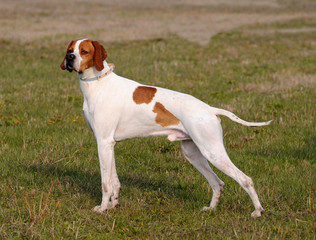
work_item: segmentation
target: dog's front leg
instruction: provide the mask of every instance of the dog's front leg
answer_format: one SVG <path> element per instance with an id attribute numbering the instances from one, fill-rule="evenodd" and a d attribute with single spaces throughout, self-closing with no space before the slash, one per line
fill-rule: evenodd
<path id="1" fill-rule="evenodd" d="M 104 211 L 113 207 L 110 201 L 111 196 L 113 195 L 112 178 L 113 167 L 115 167 L 113 159 L 114 159 L 114 149 L 115 141 L 112 139 L 97 139 L 98 148 L 98 152 L 100 164 L 101 177 L 102 195 L 102 200 L 101 205 L 99 205 L 93 208 L 93 212 L 94 211 L 98 213 L 102 213 Z"/>

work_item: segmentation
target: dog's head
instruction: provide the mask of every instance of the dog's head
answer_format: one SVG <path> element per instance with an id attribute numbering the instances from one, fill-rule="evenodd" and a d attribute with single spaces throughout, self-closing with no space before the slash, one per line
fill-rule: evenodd
<path id="1" fill-rule="evenodd" d="M 94 66 L 98 71 L 102 71 L 104 67 L 102 62 L 107 58 L 107 54 L 103 46 L 96 41 L 85 39 L 80 40 L 75 40 L 71 41 L 67 49 L 65 57 L 63 61 L 60 66 L 64 70 L 68 70 L 70 73 L 73 70 L 79 73 L 81 73 L 85 70 L 89 68 Z"/>

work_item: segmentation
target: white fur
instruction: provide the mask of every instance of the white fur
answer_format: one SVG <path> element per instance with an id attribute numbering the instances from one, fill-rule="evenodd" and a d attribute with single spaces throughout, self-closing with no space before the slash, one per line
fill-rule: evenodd
<path id="1" fill-rule="evenodd" d="M 220 197 L 224 184 L 211 169 L 208 162 L 212 163 L 217 168 L 237 181 L 251 197 L 255 210 L 252 214 L 253 217 L 259 217 L 263 211 L 251 179 L 238 169 L 229 158 L 224 147 L 222 130 L 218 115 L 224 115 L 241 124 L 249 126 L 263 126 L 271 122 L 257 123 L 251 123 L 240 119 L 230 112 L 212 107 L 189 95 L 166 89 L 154 87 L 158 90 L 150 103 L 136 104 L 133 100 L 133 93 L 138 86 L 144 86 L 136 82 L 119 76 L 112 72 L 101 80 L 89 82 L 80 81 L 80 85 L 84 98 L 83 109 L 86 120 L 96 138 L 101 171 L 102 193 L 102 200 L 101 205 L 95 207 L 93 211 L 100 212 L 118 205 L 118 197 L 120 185 L 116 170 L 114 156 L 114 147 L 116 142 L 129 138 L 164 135 L 171 141 L 180 140 L 183 152 L 188 161 L 202 173 L 210 184 L 213 190 L 213 196 L 209 207 L 204 207 L 203 210 L 214 209 Z M 181 121 L 175 125 L 163 127 L 156 123 L 155 119 L 157 115 L 153 110 L 156 101 L 160 103 L 177 118 Z M 102 74 L 93 67 L 79 74 L 79 78 L 91 78 Z M 78 58 L 80 54 L 78 49 L 81 42 L 76 42 L 75 53 Z M 105 72 L 108 68 L 106 61 L 104 61 Z"/>

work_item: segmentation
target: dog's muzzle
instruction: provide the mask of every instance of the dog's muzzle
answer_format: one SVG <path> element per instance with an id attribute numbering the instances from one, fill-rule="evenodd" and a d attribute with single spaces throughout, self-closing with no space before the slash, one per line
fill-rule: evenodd
<path id="1" fill-rule="evenodd" d="M 71 53 L 68 53 L 66 56 L 66 69 L 70 72 L 72 72 L 74 69 L 73 65 L 75 57 L 75 55 Z"/>

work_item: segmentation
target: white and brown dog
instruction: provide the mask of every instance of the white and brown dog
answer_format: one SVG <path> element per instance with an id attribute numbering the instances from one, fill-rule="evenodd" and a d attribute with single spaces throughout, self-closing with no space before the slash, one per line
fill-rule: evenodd
<path id="1" fill-rule="evenodd" d="M 238 182 L 250 196 L 254 205 L 255 209 L 252 213 L 252 217 L 259 217 L 264 210 L 260 203 L 251 178 L 246 175 L 233 164 L 226 152 L 223 142 L 223 135 L 219 115 L 223 115 L 238 123 L 247 126 L 262 126 L 267 125 L 272 121 L 257 123 L 244 121 L 229 111 L 212 107 L 192 96 L 163 88 L 143 85 L 131 80 L 116 75 L 113 71 L 113 66 L 105 61 L 107 54 L 103 46 L 96 41 L 83 39 L 72 41 L 69 45 L 64 59 L 61 65 L 62 70 L 74 71 L 78 73 L 80 85 L 84 97 L 83 108 L 84 114 L 88 124 L 96 138 L 101 171 L 102 195 L 101 205 L 97 206 L 92 210 L 100 213 L 117 205 L 120 185 L 115 165 L 114 152 L 114 146 L 117 141 L 138 137 L 155 136 L 167 136 L 170 141 L 181 141 L 181 147 L 184 155 L 193 166 L 207 179 L 213 190 L 213 196 L 209 207 L 204 207 L 203 210 L 214 209 L 220 197 L 224 184 L 212 170 L 209 165 L 208 161 L 220 170 Z"/>

